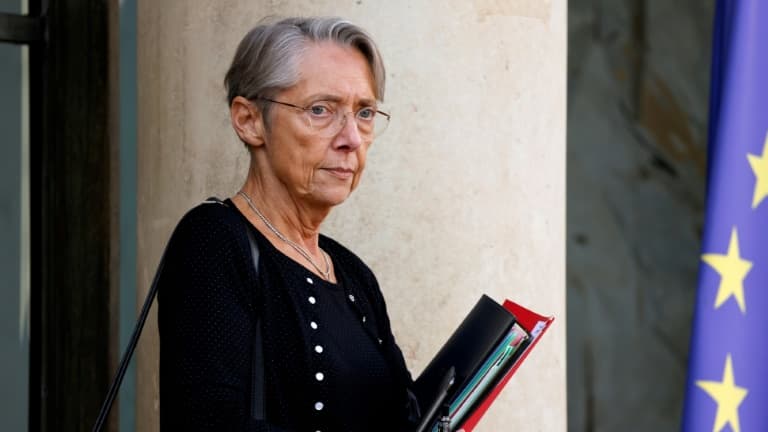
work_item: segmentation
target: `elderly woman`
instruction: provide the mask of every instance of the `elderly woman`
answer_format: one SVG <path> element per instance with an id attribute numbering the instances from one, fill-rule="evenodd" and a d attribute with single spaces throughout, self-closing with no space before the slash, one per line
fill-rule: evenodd
<path id="1" fill-rule="evenodd" d="M 383 99 L 385 74 L 379 51 L 369 36 L 358 27 L 338 18 L 295 18 L 255 27 L 242 39 L 226 77 L 231 124 L 250 154 L 250 168 L 242 188 L 230 199 L 201 204 L 182 218 L 169 244 L 159 282 L 161 428 L 165 430 L 261 430 L 284 431 L 404 431 L 417 419 L 416 403 L 409 389 L 413 382 L 392 333 L 384 301 L 373 273 L 357 256 L 337 242 L 320 234 L 321 224 L 335 206 L 345 201 L 358 184 L 365 168 L 367 152 L 377 134 L 385 128 L 390 117 L 376 105 Z"/>

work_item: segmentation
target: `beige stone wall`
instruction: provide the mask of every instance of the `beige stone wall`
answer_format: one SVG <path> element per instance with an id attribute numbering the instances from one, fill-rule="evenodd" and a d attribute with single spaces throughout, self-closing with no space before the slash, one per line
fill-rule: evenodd
<path id="1" fill-rule="evenodd" d="M 184 212 L 208 195 L 231 196 L 241 184 L 247 167 L 247 156 L 229 126 L 221 81 L 239 38 L 264 15 L 342 15 L 367 28 L 379 43 L 388 68 L 386 106 L 394 117 L 389 129 L 370 151 L 366 175 L 353 197 L 333 213 L 324 230 L 366 259 L 379 277 L 396 335 L 415 377 L 483 292 L 499 300 L 508 297 L 558 319 L 476 430 L 480 431 L 525 430 L 553 431 L 566 430 L 565 287 L 565 202 L 566 0 L 521 0 L 349 2 L 317 1 L 310 2 L 170 0 L 161 2 L 141 1 L 138 8 L 139 169 L 138 176 L 138 278 L 143 299 L 170 231 Z M 158 411 L 157 338 L 154 320 L 148 327 L 139 349 L 137 430 L 156 431 Z"/>

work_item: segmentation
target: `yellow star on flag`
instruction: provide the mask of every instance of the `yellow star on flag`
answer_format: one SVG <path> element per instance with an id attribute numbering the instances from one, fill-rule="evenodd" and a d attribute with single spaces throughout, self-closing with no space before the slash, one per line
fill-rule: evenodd
<path id="1" fill-rule="evenodd" d="M 736 386 L 734 382 L 734 377 L 732 361 L 730 353 L 727 356 L 723 374 L 722 382 L 700 380 L 696 381 L 696 385 L 702 389 L 711 397 L 715 400 L 717 407 L 713 432 L 720 432 L 727 423 L 729 423 L 733 432 L 740 432 L 740 427 L 738 411 L 739 406 L 748 394 L 748 390 L 743 387 Z"/>
<path id="2" fill-rule="evenodd" d="M 756 181 L 753 195 L 752 208 L 755 209 L 768 194 L 768 132 L 767 132 L 762 154 L 761 156 L 750 154 L 747 155 L 749 163 L 756 177 Z"/>
<path id="3" fill-rule="evenodd" d="M 716 270 L 720 274 L 721 278 L 715 302 L 715 309 L 719 308 L 729 297 L 733 296 L 737 302 L 742 313 L 746 314 L 746 307 L 744 297 L 744 290 L 743 281 L 753 265 L 752 262 L 745 260 L 740 257 L 737 229 L 733 227 L 731 235 L 727 255 L 717 254 L 702 254 L 702 260 Z"/>

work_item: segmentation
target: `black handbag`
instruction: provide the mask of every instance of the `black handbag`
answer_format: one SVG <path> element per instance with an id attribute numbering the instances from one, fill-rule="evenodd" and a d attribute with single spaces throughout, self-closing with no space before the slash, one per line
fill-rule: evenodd
<path id="1" fill-rule="evenodd" d="M 91 432 L 100 432 L 105 422 L 113 404 L 137 344 L 153 302 L 157 294 L 159 277 L 162 272 L 167 248 L 161 260 L 151 286 L 132 334 L 128 345 L 122 357 L 115 376 L 112 381 L 93 428 Z M 253 353 L 251 416 L 253 420 L 260 421 L 265 420 L 264 399 L 264 372 L 263 351 L 260 319 L 257 319 L 254 338 Z M 255 269 L 258 274 L 259 250 L 252 232 L 249 227 L 244 226 L 249 240 L 252 260 Z M 229 206 L 217 198 L 209 198 L 203 203 Z"/>

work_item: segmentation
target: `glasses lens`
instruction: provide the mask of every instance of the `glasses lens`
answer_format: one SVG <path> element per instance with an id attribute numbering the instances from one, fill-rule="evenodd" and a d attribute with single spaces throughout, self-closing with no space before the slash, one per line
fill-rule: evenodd
<path id="1" fill-rule="evenodd" d="M 389 124 L 389 116 L 377 112 L 374 120 L 373 131 L 373 137 L 377 137 L 384 133 L 387 128 Z"/>
<path id="2" fill-rule="evenodd" d="M 343 129 L 349 119 L 350 114 L 345 114 L 338 110 L 333 117 L 325 119 L 318 119 L 307 113 L 307 119 L 311 129 L 319 136 L 326 138 L 335 136 Z M 389 117 L 380 113 L 376 112 L 371 120 L 367 120 L 362 118 L 355 118 L 359 134 L 364 139 L 372 139 L 380 135 L 386 130 L 389 123 Z"/>
<path id="3" fill-rule="evenodd" d="M 337 133 L 341 129 L 339 120 L 344 120 L 342 119 L 338 119 L 338 116 L 330 116 L 318 118 L 317 116 L 313 116 L 309 112 L 305 113 L 311 129 L 322 136 L 331 136 Z"/>

